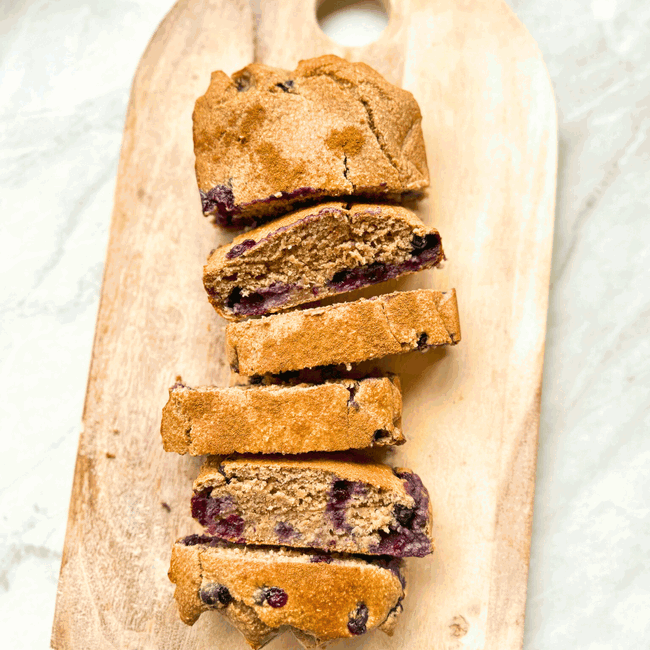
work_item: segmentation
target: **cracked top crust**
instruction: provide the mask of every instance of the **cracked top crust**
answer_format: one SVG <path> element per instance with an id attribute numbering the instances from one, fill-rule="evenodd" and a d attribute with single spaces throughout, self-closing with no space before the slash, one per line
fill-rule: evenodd
<path id="1" fill-rule="evenodd" d="M 416 101 L 410 93 L 390 84 L 377 72 L 364 63 L 350 63 L 332 54 L 300 62 L 295 72 L 253 63 L 229 77 L 223 71 L 213 72 L 207 93 L 197 100 L 193 116 L 197 182 L 201 193 L 204 214 L 214 216 L 219 225 L 240 225 L 263 221 L 288 211 L 292 205 L 322 198 L 350 195 L 398 200 L 404 195 L 417 196 L 429 183 L 420 112 Z"/>
<path id="2" fill-rule="evenodd" d="M 282 626 L 289 626 L 298 633 L 297 638 L 306 647 L 312 647 L 337 638 L 352 638 L 376 628 L 392 635 L 405 593 L 399 562 L 369 561 L 361 558 L 332 555 L 324 556 L 306 552 L 224 544 L 207 536 L 191 536 L 180 540 L 173 546 L 169 578 L 176 586 L 174 595 L 182 621 L 191 626 L 205 610 L 216 610 L 224 615 L 238 628 L 253 649 L 260 648 L 282 631 Z"/>
<path id="3" fill-rule="evenodd" d="M 210 302 L 218 313 L 230 321 L 282 311 L 295 306 L 378 283 L 437 266 L 445 259 L 440 236 L 437 230 L 426 227 L 413 212 L 401 206 L 359 203 L 349 204 L 331 202 L 295 211 L 277 220 L 236 237 L 232 242 L 213 251 L 204 269 L 203 280 Z"/>
<path id="4" fill-rule="evenodd" d="M 401 444 L 405 441 L 400 429 L 402 405 L 399 378 L 393 376 L 335 381 L 316 384 L 216 387 L 212 386 L 193 388 L 177 383 L 169 389 L 169 400 L 162 411 L 161 434 L 165 450 L 183 454 L 188 453 L 192 455 L 246 453 L 272 453 L 297 454 L 314 451 L 332 451 Z"/>
<path id="5" fill-rule="evenodd" d="M 393 354 L 443 345 L 456 345 L 461 339 L 456 293 L 454 289 L 447 292 L 420 290 L 392 293 L 373 298 L 263 317 L 258 319 L 229 324 L 226 330 L 226 346 L 231 367 L 241 374 L 250 376 L 279 373 L 318 366 L 356 363 Z"/>

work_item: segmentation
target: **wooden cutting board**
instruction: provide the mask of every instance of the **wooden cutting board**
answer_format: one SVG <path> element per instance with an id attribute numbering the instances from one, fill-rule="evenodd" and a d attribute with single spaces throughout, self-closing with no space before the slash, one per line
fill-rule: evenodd
<path id="1" fill-rule="evenodd" d="M 380 288 L 457 287 L 464 341 L 454 348 L 387 359 L 381 365 L 401 374 L 404 391 L 404 429 L 408 441 L 390 461 L 416 470 L 428 486 L 433 506 L 437 551 L 432 557 L 408 560 L 410 579 L 404 614 L 392 639 L 377 631 L 355 640 L 334 644 L 332 648 L 511 650 L 522 646 L 553 222 L 556 167 L 556 113 L 549 79 L 536 44 L 502 0 L 391 0 L 390 24 L 377 42 L 362 48 L 343 48 L 330 41 L 316 25 L 314 0 L 264 1 L 257 25 L 245 0 L 180 1 L 161 24 L 142 59 L 133 84 L 120 161 L 110 238 L 61 571 L 51 646 L 58 649 L 244 649 L 244 641 L 217 615 L 204 615 L 192 629 L 179 622 L 166 574 L 172 541 L 197 529 L 189 514 L 190 487 L 200 461 L 162 452 L 159 434 L 161 409 L 177 373 L 191 385 L 228 382 L 223 325 L 207 302 L 201 280 L 202 266 L 210 249 L 230 239 L 203 219 L 193 173 L 191 115 L 195 99 L 206 91 L 211 70 L 236 71 L 253 60 L 293 69 L 299 60 L 329 52 L 371 64 L 393 82 L 413 92 L 421 107 L 432 181 L 427 198 L 416 208 L 423 220 L 441 231 L 448 260 L 443 270 L 425 272 Z M 298 647 L 288 633 L 270 644 L 271 649 Z"/>

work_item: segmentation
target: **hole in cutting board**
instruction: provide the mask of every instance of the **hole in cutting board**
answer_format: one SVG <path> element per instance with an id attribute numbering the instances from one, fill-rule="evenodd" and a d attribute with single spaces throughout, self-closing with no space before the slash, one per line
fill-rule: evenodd
<path id="1" fill-rule="evenodd" d="M 334 41 L 343 46 L 362 46 L 376 41 L 385 29 L 388 23 L 388 5 L 380 0 L 323 0 L 318 4 L 316 14 L 319 25 L 326 35 Z"/>

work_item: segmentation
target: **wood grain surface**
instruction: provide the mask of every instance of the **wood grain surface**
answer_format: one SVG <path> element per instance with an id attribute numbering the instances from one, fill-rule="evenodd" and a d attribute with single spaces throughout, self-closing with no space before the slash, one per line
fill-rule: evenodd
<path id="1" fill-rule="evenodd" d="M 239 634 L 217 615 L 204 615 L 192 629 L 178 621 L 167 572 L 172 541 L 197 529 L 188 512 L 192 478 L 198 473 L 198 460 L 162 452 L 159 434 L 161 409 L 177 373 L 190 384 L 228 383 L 222 322 L 209 306 L 201 282 L 201 269 L 210 249 L 230 239 L 203 220 L 193 173 L 191 118 L 194 100 L 206 90 L 213 68 L 232 73 L 254 59 L 293 70 L 299 59 L 330 53 L 366 62 L 415 95 L 421 107 L 432 183 L 427 198 L 415 208 L 424 222 L 440 229 L 448 259 L 444 268 L 388 283 L 371 292 L 416 288 L 457 289 L 464 341 L 453 349 L 391 358 L 378 365 L 401 374 L 404 393 L 404 431 L 408 441 L 389 460 L 419 472 L 431 493 L 437 550 L 430 558 L 409 560 L 409 596 L 393 639 L 378 632 L 331 648 L 512 650 L 522 645 L 555 194 L 556 114 L 550 82 L 536 44 L 502 0 L 391 0 L 390 24 L 377 42 L 362 48 L 343 48 L 330 41 L 317 26 L 313 0 L 271 0 L 264 2 L 257 22 L 245 0 L 179 1 L 162 23 L 143 57 L 133 85 L 119 167 L 112 224 L 61 571 L 52 640 L 54 649 L 233 649 L 246 647 Z M 271 650 L 299 647 L 289 634 L 269 644 Z"/>

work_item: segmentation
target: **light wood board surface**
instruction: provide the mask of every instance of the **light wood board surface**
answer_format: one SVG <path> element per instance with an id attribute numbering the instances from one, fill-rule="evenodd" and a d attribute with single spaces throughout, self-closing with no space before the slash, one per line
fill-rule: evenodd
<path id="1" fill-rule="evenodd" d="M 431 493 L 437 551 L 430 558 L 409 560 L 409 594 L 394 638 L 376 632 L 331 648 L 512 650 L 522 644 L 553 223 L 556 162 L 556 115 L 550 81 L 535 43 L 502 0 L 392 0 L 389 25 L 378 41 L 362 48 L 342 48 L 331 41 L 318 29 L 312 0 L 264 1 L 257 25 L 245 0 L 179 1 L 158 29 L 142 59 L 132 89 L 119 168 L 112 224 L 60 578 L 52 642 L 56 649 L 233 649 L 246 647 L 239 634 L 217 615 L 204 614 L 192 629 L 178 621 L 167 572 L 172 541 L 197 529 L 189 514 L 190 489 L 200 461 L 162 452 L 159 434 L 161 409 L 177 373 L 189 384 L 228 383 L 223 324 L 207 302 L 201 280 L 202 267 L 210 249 L 230 239 L 203 219 L 193 172 L 191 115 L 195 99 L 206 91 L 212 69 L 234 72 L 253 60 L 293 69 L 300 59 L 330 53 L 369 63 L 393 82 L 413 92 L 421 107 L 432 181 L 427 197 L 416 209 L 424 221 L 440 230 L 448 260 L 444 268 L 381 285 L 381 291 L 422 287 L 457 289 L 464 341 L 453 349 L 394 357 L 378 364 L 401 374 L 404 393 L 404 431 L 408 441 L 389 461 L 418 471 Z M 271 650 L 299 647 L 288 633 L 268 646 Z"/>

